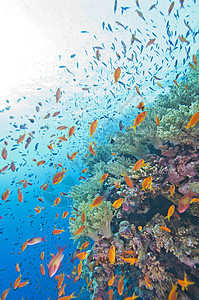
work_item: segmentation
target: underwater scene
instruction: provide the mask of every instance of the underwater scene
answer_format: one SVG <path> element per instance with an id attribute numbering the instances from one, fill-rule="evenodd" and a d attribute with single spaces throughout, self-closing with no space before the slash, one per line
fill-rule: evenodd
<path id="1" fill-rule="evenodd" d="M 195 0 L 76 0 L 34 0 L 3 0 L 0 5 L 1 11 L 0 21 L 2 44 L 1 64 L 0 137 L 1 152 L 0 159 L 0 294 L 1 300 L 57 300 L 76 299 L 109 300 L 113 299 L 137 300 L 199 300 L 199 117 L 199 3 Z"/>

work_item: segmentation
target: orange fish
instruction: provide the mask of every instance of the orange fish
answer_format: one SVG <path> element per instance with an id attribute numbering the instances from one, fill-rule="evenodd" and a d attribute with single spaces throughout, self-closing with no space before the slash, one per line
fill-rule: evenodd
<path id="1" fill-rule="evenodd" d="M 87 168 L 86 168 L 82 170 L 82 173 L 85 173 L 87 170 Z"/>
<path id="2" fill-rule="evenodd" d="M 117 275 L 116 275 L 112 277 L 108 282 L 108 286 L 112 286 Z"/>
<path id="3" fill-rule="evenodd" d="M 56 102 L 57 104 L 60 99 L 62 94 L 62 93 L 60 88 L 58 88 L 56 92 Z"/>
<path id="4" fill-rule="evenodd" d="M 69 138 L 74 134 L 75 130 L 75 126 L 72 126 L 69 130 Z"/>
<path id="5" fill-rule="evenodd" d="M 75 158 L 78 152 L 77 150 L 76 152 L 72 153 L 72 154 L 70 158 L 71 161 Z"/>
<path id="6" fill-rule="evenodd" d="M 83 248 L 85 251 L 88 247 L 90 243 L 89 242 L 85 242 L 81 245 L 80 250 L 80 252 Z"/>
<path id="7" fill-rule="evenodd" d="M 157 81 L 158 86 L 162 88 L 163 89 L 165 88 L 158 82 Z"/>
<path id="8" fill-rule="evenodd" d="M 156 122 L 157 126 L 159 126 L 160 122 L 158 117 L 156 115 Z"/>
<path id="9" fill-rule="evenodd" d="M 64 169 L 66 168 L 63 168 L 63 170 L 55 174 L 55 176 L 53 178 L 53 184 L 55 185 L 62 181 L 63 177 L 64 177 L 66 172 L 68 171 Z"/>
<path id="10" fill-rule="evenodd" d="M 81 215 L 81 219 L 84 224 L 85 222 L 85 215 L 84 211 Z"/>
<path id="11" fill-rule="evenodd" d="M 168 195 L 173 197 L 173 195 L 175 192 L 175 185 L 173 183 L 170 187 L 170 195 Z"/>
<path id="12" fill-rule="evenodd" d="M 82 253 L 78 253 L 77 256 L 80 260 L 85 260 L 88 254 L 87 252 L 80 252 Z"/>
<path id="13" fill-rule="evenodd" d="M 140 11 L 136 9 L 136 11 L 140 18 L 141 17 L 145 22 L 145 19 L 141 11 Z"/>
<path id="14" fill-rule="evenodd" d="M 6 160 L 7 158 L 7 150 L 4 148 L 6 147 L 4 147 L 1 154 L 3 159 Z"/>
<path id="15" fill-rule="evenodd" d="M 124 276 L 123 276 L 119 279 L 118 286 L 118 294 L 121 296 L 123 294 L 124 286 Z"/>
<path id="16" fill-rule="evenodd" d="M 150 176 L 151 177 L 147 177 L 147 178 L 143 180 L 142 186 L 142 190 L 144 190 L 144 192 L 147 188 L 151 190 L 152 190 L 152 177 Z"/>
<path id="17" fill-rule="evenodd" d="M 64 296 L 58 299 L 59 300 L 69 300 L 73 298 L 77 298 L 74 296 L 75 292 L 72 293 L 72 294 L 68 296 Z"/>
<path id="18" fill-rule="evenodd" d="M 100 184 L 101 183 L 105 180 L 106 180 L 109 174 L 110 173 L 106 173 L 103 175 L 102 176 L 100 180 Z"/>
<path id="19" fill-rule="evenodd" d="M 168 299 L 169 300 L 177 300 L 177 295 L 176 291 L 177 287 L 177 284 L 174 286 L 172 282 L 172 288 L 169 294 Z"/>
<path id="20" fill-rule="evenodd" d="M 82 271 L 82 262 L 81 260 L 77 268 L 77 272 L 79 276 L 81 275 Z"/>
<path id="21" fill-rule="evenodd" d="M 136 92 L 141 96 L 141 94 L 137 85 L 134 87 L 136 88 Z"/>
<path id="22" fill-rule="evenodd" d="M 152 283 L 152 282 L 148 275 L 146 273 L 144 280 L 145 278 L 145 282 L 148 287 L 151 287 Z"/>
<path id="23" fill-rule="evenodd" d="M 40 264 L 40 271 L 43 276 L 45 276 L 45 269 L 43 265 L 44 264 Z"/>
<path id="24" fill-rule="evenodd" d="M 109 260 L 111 264 L 114 264 L 115 262 L 115 247 L 116 246 L 112 245 L 109 250 Z"/>
<path id="25" fill-rule="evenodd" d="M 168 218 L 168 221 L 170 221 L 170 218 L 173 214 L 175 209 L 175 205 L 173 205 L 169 207 L 167 215 L 165 218 Z"/>
<path id="26" fill-rule="evenodd" d="M 137 106 L 137 108 L 143 111 L 145 106 L 144 107 L 144 103 L 142 102 L 140 102 Z"/>
<path id="27" fill-rule="evenodd" d="M 197 60 L 196 55 L 193 55 L 193 59 L 192 57 L 193 62 L 197 69 L 198 63 L 197 65 Z"/>
<path id="28" fill-rule="evenodd" d="M 115 201 L 112 205 L 113 207 L 117 209 L 120 208 L 124 200 L 123 198 L 119 198 L 119 199 Z"/>
<path id="29" fill-rule="evenodd" d="M 53 149 L 53 144 L 51 143 L 52 144 L 46 146 L 50 149 L 48 150 L 51 150 Z"/>
<path id="30" fill-rule="evenodd" d="M 14 285 L 14 289 L 17 289 L 20 283 L 22 275 L 20 273 L 20 276 L 15 280 Z"/>
<path id="31" fill-rule="evenodd" d="M 196 282 L 192 282 L 188 281 L 187 276 L 186 272 L 184 275 L 184 280 L 179 280 L 178 278 L 178 283 L 179 283 L 182 289 L 183 292 L 185 289 L 188 290 L 188 286 L 190 285 L 194 285 L 195 283 Z"/>
<path id="32" fill-rule="evenodd" d="M 131 265 L 134 265 L 137 261 L 138 263 L 138 259 L 136 258 L 125 258 L 121 257 L 122 259 L 123 260 Z"/>
<path id="33" fill-rule="evenodd" d="M 146 46 L 147 47 L 154 43 L 155 39 L 154 37 L 154 39 L 150 39 Z"/>
<path id="34" fill-rule="evenodd" d="M 167 232 L 171 232 L 172 231 L 168 228 L 163 226 L 159 226 L 161 230 L 163 230 Z"/>
<path id="35" fill-rule="evenodd" d="M 17 141 L 17 144 L 21 144 L 19 143 L 23 142 L 24 138 L 25 138 L 26 134 L 24 134 L 20 136 Z"/>
<path id="36" fill-rule="evenodd" d="M 179 87 L 179 86 L 176 80 L 173 80 L 173 81 L 176 85 L 178 89 Z"/>
<path id="37" fill-rule="evenodd" d="M 57 130 L 63 130 L 69 127 L 62 125 L 61 125 L 57 127 Z"/>
<path id="38" fill-rule="evenodd" d="M 2 195 L 2 200 L 7 200 L 9 196 L 10 192 L 9 193 L 10 188 L 6 190 Z"/>
<path id="39" fill-rule="evenodd" d="M 9 288 L 4 291 L 1 297 L 1 300 L 5 300 L 8 294 L 12 284 L 11 284 Z"/>
<path id="40" fill-rule="evenodd" d="M 55 227 L 52 233 L 52 234 L 57 235 L 65 231 L 66 230 L 61 229 L 57 229 Z"/>
<path id="41" fill-rule="evenodd" d="M 90 136 L 93 137 L 93 135 L 95 132 L 97 127 L 98 121 L 99 120 L 94 120 L 91 124 L 89 129 L 90 133 L 89 138 Z"/>
<path id="42" fill-rule="evenodd" d="M 96 154 L 90 142 L 89 147 L 89 151 L 92 155 L 96 155 Z"/>
<path id="43" fill-rule="evenodd" d="M 107 294 L 109 295 L 109 300 L 112 300 L 113 296 L 113 289 L 110 289 Z"/>
<path id="44" fill-rule="evenodd" d="M 147 112 L 145 111 L 141 112 L 143 113 L 138 114 L 136 118 L 135 117 L 134 125 L 128 128 L 134 128 L 136 133 L 136 127 L 138 126 L 143 122 L 147 115 Z"/>
<path id="45" fill-rule="evenodd" d="M 44 164 L 45 162 L 46 161 L 42 160 L 38 162 L 37 165 L 38 166 L 40 166 Z"/>
<path id="46" fill-rule="evenodd" d="M 121 73 L 121 69 L 119 66 L 114 72 L 114 79 L 116 84 L 118 80 L 120 77 Z"/>
<path id="47" fill-rule="evenodd" d="M 24 282 L 20 282 L 18 286 L 18 288 L 20 288 L 26 286 L 28 283 L 29 285 L 29 280 L 28 280 Z"/>
<path id="48" fill-rule="evenodd" d="M 65 290 L 64 292 L 66 284 L 64 284 L 61 288 L 58 293 L 58 297 L 62 297 L 60 296 L 65 295 Z"/>
<path id="49" fill-rule="evenodd" d="M 85 226 L 83 224 L 74 234 L 74 235 L 78 235 L 78 234 L 82 233 L 85 228 Z"/>
<path id="50" fill-rule="evenodd" d="M 195 70 L 195 66 L 189 62 L 189 66 L 193 69 Z"/>
<path id="51" fill-rule="evenodd" d="M 124 178 L 126 182 L 127 185 L 131 188 L 133 188 L 133 183 L 129 177 L 127 176 L 125 171 L 124 170 L 124 174 L 120 174 L 125 177 Z"/>
<path id="52" fill-rule="evenodd" d="M 168 14 L 169 15 L 173 9 L 175 2 L 173 1 L 169 7 Z"/>
<path id="53" fill-rule="evenodd" d="M 64 211 L 66 212 L 63 212 L 62 218 L 66 218 L 68 215 L 68 211 Z"/>
<path id="54" fill-rule="evenodd" d="M 44 258 L 44 252 L 41 252 L 41 253 L 40 257 L 42 261 Z"/>
<path id="55" fill-rule="evenodd" d="M 199 112 L 196 112 L 191 118 L 187 126 L 185 127 L 188 129 L 195 126 L 198 122 L 199 120 Z"/>
<path id="56" fill-rule="evenodd" d="M 199 199 L 197 198 L 193 198 L 190 202 L 190 204 L 194 202 L 195 202 L 199 203 Z"/>
<path id="57" fill-rule="evenodd" d="M 16 264 L 15 268 L 17 272 L 20 272 L 19 264 Z"/>
<path id="58" fill-rule="evenodd" d="M 190 205 L 191 199 L 194 195 L 194 193 L 193 195 L 190 189 L 189 194 L 184 195 L 179 201 L 178 204 L 178 212 L 181 213 L 185 212 L 186 210 Z"/>
<path id="59" fill-rule="evenodd" d="M 97 60 L 100 60 L 100 53 L 98 48 L 96 51 L 96 56 Z"/>
<path id="60" fill-rule="evenodd" d="M 23 200 L 23 194 L 19 189 L 18 195 L 18 199 L 21 204 Z"/>
<path id="61" fill-rule="evenodd" d="M 67 141 L 67 137 L 66 139 L 65 135 L 64 135 L 57 138 L 61 141 Z"/>
<path id="62" fill-rule="evenodd" d="M 55 206 L 59 204 L 61 200 L 61 198 L 59 197 L 57 197 L 54 202 L 53 206 Z"/>
<path id="63" fill-rule="evenodd" d="M 60 111 L 56 111 L 58 112 L 54 112 L 52 116 L 53 117 L 55 117 L 59 115 L 60 113 Z"/>
<path id="64" fill-rule="evenodd" d="M 28 241 L 30 240 L 28 238 L 23 244 L 21 248 L 22 253 L 25 249 L 26 249 Z"/>
<path id="65" fill-rule="evenodd" d="M 186 40 L 183 36 L 178 36 L 178 38 L 179 38 L 181 42 L 186 42 L 188 45 L 190 42 Z"/>
<path id="66" fill-rule="evenodd" d="M 133 168 L 134 171 L 137 171 L 144 166 L 148 165 L 146 164 L 144 164 L 144 160 L 143 159 L 139 159 L 141 160 L 138 160 L 135 164 Z"/>
<path id="67" fill-rule="evenodd" d="M 131 250 L 126 250 L 122 249 L 124 253 L 131 254 L 135 254 L 135 251 Z"/>
<path id="68" fill-rule="evenodd" d="M 101 196 L 99 196 L 94 199 L 92 204 L 90 205 L 88 206 L 90 206 L 90 210 L 89 211 L 94 207 L 96 207 L 100 205 L 102 203 L 104 198 Z"/>
<path id="69" fill-rule="evenodd" d="M 141 232 L 143 228 L 141 227 L 143 226 L 138 226 L 138 230 Z"/>
<path id="70" fill-rule="evenodd" d="M 65 274 L 63 273 L 58 280 L 57 289 L 60 289 L 62 285 L 64 280 Z"/>

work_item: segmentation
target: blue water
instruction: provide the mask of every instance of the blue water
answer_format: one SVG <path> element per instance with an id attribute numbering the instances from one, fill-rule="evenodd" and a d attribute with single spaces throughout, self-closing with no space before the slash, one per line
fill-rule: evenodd
<path id="1" fill-rule="evenodd" d="M 70 275 L 74 265 L 69 262 L 71 254 L 75 251 L 76 247 L 70 238 L 71 234 L 68 228 L 72 202 L 69 198 L 62 197 L 61 203 L 56 207 L 52 207 L 54 200 L 62 192 L 69 194 L 72 186 L 78 184 L 82 169 L 86 167 L 80 159 L 87 154 L 89 142 L 89 126 L 94 119 L 98 119 L 98 126 L 95 136 L 95 141 L 98 145 L 107 142 L 107 136 L 115 134 L 119 129 L 119 120 L 125 126 L 130 124 L 137 114 L 136 105 L 143 99 L 146 104 L 151 106 L 159 93 L 166 93 L 178 73 L 180 81 L 188 71 L 188 64 L 198 49 L 198 19 L 199 7 L 195 0 L 184 1 L 184 8 L 180 8 L 180 1 L 176 0 L 173 11 L 168 17 L 168 9 L 171 2 L 166 0 L 161 0 L 153 10 L 148 10 L 155 1 L 140 1 L 140 8 L 146 20 L 142 20 L 135 11 L 137 7 L 134 1 L 117 1 L 117 10 L 114 14 L 114 0 L 100 4 L 93 1 L 86 1 L 85 5 L 77 2 L 77 10 L 84 6 L 84 15 L 78 24 L 77 20 L 69 20 L 70 26 L 62 30 L 62 34 L 72 36 L 73 21 L 75 25 L 75 43 L 74 51 L 70 51 L 74 41 L 69 42 L 70 52 L 58 46 L 54 61 L 57 79 L 53 78 L 51 83 L 50 75 L 46 74 L 47 82 L 45 83 L 44 74 L 40 74 L 42 78 L 41 86 L 38 81 L 29 87 L 26 81 L 27 94 L 22 90 L 1 98 L 0 109 L 1 126 L 0 131 L 1 148 L 5 146 L 4 141 L 8 142 L 7 150 L 8 156 L 6 161 L 0 158 L 0 169 L 14 161 L 16 166 L 16 171 L 12 172 L 10 167 L 4 174 L 0 173 L 0 194 L 10 187 L 9 201 L 5 204 L 1 199 L 0 212 L 0 243 L 1 247 L 0 266 L 0 295 L 22 273 L 22 281 L 29 280 L 30 284 L 25 287 L 13 290 L 13 283 L 7 299 L 57 299 L 56 283 L 54 277 L 49 278 L 46 265 L 51 259 L 50 253 L 56 254 L 58 250 L 57 244 L 62 247 L 67 244 L 61 266 L 61 270 L 66 274 Z M 84 285 L 84 292 L 80 295 L 80 299 L 89 299 L 85 280 L 81 280 L 74 284 L 65 276 L 66 290 L 66 296 L 75 291 L 76 297 Z M 67 141 L 57 144 L 57 136 L 68 135 L 68 129 L 58 132 L 56 128 L 61 125 L 70 126 L 76 126 L 75 134 Z M 54 168 L 59 161 L 68 171 L 61 183 L 53 186 L 52 179 L 55 174 L 63 168 Z M 42 242 L 34 246 L 28 246 L 25 251 L 21 253 L 21 246 L 29 238 L 46 236 L 47 242 Z M 25 150 L 25 140 L 14 150 L 17 138 L 25 132 L 27 137 L 32 131 L 36 131 L 29 146 Z M 113 72 L 119 65 L 122 70 L 119 84 L 114 84 Z M 39 267 L 41 262 L 40 255 L 41 251 L 45 252 L 44 264 L 46 269 L 46 275 L 42 277 Z M 164 87 L 164 91 L 154 83 L 153 75 L 162 78 L 161 83 Z M 62 92 L 62 96 L 59 103 L 55 103 L 55 93 L 59 86 Z M 55 225 L 60 229 L 64 228 L 65 232 L 55 237 L 52 233 Z M 23 193 L 23 203 L 18 203 L 17 192 L 19 185 Z M 67 159 L 67 153 L 71 154 L 78 150 L 76 158 L 72 162 Z M 100 51 L 100 61 L 96 60 L 95 46 L 103 47 Z M 140 41 L 131 45 L 130 41 L 133 32 Z M 25 179 L 32 184 L 24 188 L 18 182 Z M 191 44 L 181 43 L 177 36 L 183 36 L 188 40 Z M 45 183 L 49 183 L 48 191 L 41 191 L 40 186 Z M 33 159 L 46 161 L 44 165 L 38 167 Z M 146 48 L 147 41 L 152 38 L 156 39 L 153 45 Z M 34 208 L 38 205 L 45 208 L 37 215 Z M 56 141 L 52 151 L 47 148 L 51 140 Z M 140 88 L 143 98 L 136 93 L 135 84 Z M 66 219 L 61 219 L 62 213 L 67 210 L 69 214 Z M 59 7 L 60 18 L 64 21 L 64 11 Z M 43 103 L 38 113 L 35 108 L 39 102 Z M 16 263 L 20 264 L 20 273 L 16 272 L 15 268 Z M 51 116 L 56 111 L 60 111 L 60 115 L 56 117 Z M 38 202 L 37 197 L 43 197 L 44 203 Z M 191 26 L 192 32 L 185 25 L 185 21 Z M 43 119 L 47 113 L 52 114 L 48 119 Z M 83 40 L 84 47 L 77 47 L 79 41 L 80 46 Z M 56 18 L 49 25 L 55 24 L 56 30 Z M 124 27 L 115 23 L 115 21 L 122 23 Z M 127 9 L 122 11 L 121 7 L 130 7 Z M 133 61 L 128 60 L 133 53 Z M 121 56 L 119 60 L 116 53 Z M 28 119 L 34 119 L 33 123 Z M 87 87 L 86 91 L 81 89 Z M 55 219 L 57 212 L 59 216 Z"/>

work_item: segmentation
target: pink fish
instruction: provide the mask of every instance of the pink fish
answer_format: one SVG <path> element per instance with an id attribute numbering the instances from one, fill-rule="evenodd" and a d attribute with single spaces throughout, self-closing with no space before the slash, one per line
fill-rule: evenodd
<path id="1" fill-rule="evenodd" d="M 195 194 L 192 194 L 191 190 L 188 192 L 190 193 L 185 195 L 179 200 L 178 205 L 178 212 L 181 213 L 185 212 L 188 207 L 190 206 L 190 202 L 192 198 Z"/>
<path id="2" fill-rule="evenodd" d="M 48 268 L 50 278 L 51 277 L 57 272 L 61 265 L 61 261 L 63 260 L 64 255 L 62 254 L 67 245 L 66 246 L 62 248 L 57 245 L 59 250 L 59 252 L 54 256 L 52 258 L 47 266 Z"/>
<path id="3" fill-rule="evenodd" d="M 34 245 L 40 243 L 42 241 L 48 242 L 45 240 L 46 236 L 44 238 L 40 237 L 30 238 L 32 239 L 28 240 L 27 245 Z"/>

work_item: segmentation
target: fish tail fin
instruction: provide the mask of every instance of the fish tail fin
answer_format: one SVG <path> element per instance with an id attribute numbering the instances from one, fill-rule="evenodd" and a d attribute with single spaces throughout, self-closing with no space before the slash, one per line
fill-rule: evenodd
<path id="1" fill-rule="evenodd" d="M 78 297 L 74 296 L 75 292 L 73 292 L 70 296 L 70 298 L 76 298 Z"/>
<path id="2" fill-rule="evenodd" d="M 57 243 L 57 246 L 59 250 L 59 252 L 61 252 L 62 253 L 66 247 L 67 245 L 67 243 L 64 247 L 60 247 Z"/>
<path id="3" fill-rule="evenodd" d="M 136 126 L 134 125 L 133 124 L 132 129 L 133 127 L 136 133 Z"/>
<path id="4" fill-rule="evenodd" d="M 42 238 L 42 242 L 43 241 L 47 242 L 46 237 L 46 236 Z"/>

